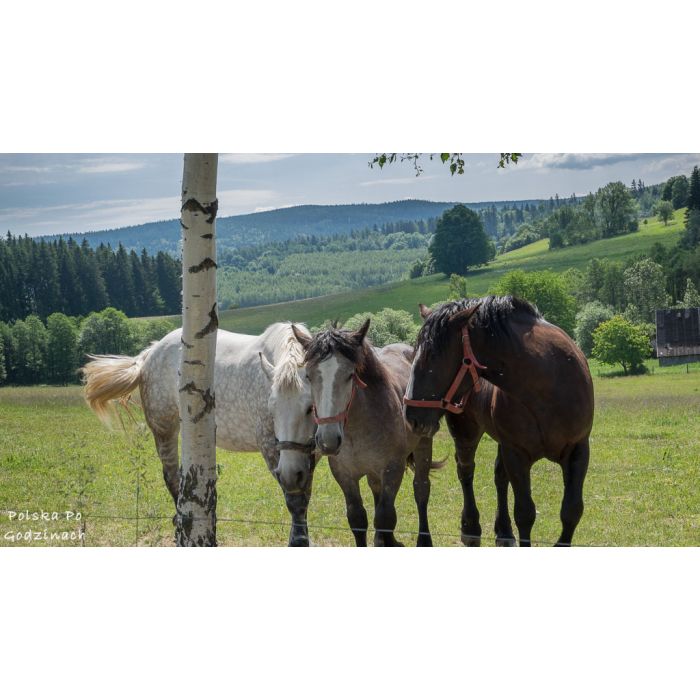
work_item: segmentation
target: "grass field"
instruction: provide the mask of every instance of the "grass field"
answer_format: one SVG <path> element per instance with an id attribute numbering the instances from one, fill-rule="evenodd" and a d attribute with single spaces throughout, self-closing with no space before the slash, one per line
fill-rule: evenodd
<path id="1" fill-rule="evenodd" d="M 223 311 L 220 317 L 220 326 L 227 330 L 245 333 L 259 333 L 271 323 L 281 320 L 294 320 L 316 326 L 328 319 L 344 320 L 358 312 L 375 312 L 387 307 L 409 310 L 418 319 L 417 304 L 421 302 L 429 305 L 446 298 L 448 293 L 448 281 L 444 275 L 434 275 L 426 278 L 402 281 L 382 286 L 309 299 L 264 306 Z M 530 271 L 548 269 L 560 273 L 569 268 L 582 268 L 594 257 L 612 260 L 622 260 L 647 251 L 657 242 L 670 246 L 677 242 L 683 229 L 683 210 L 677 210 L 668 226 L 652 219 L 648 224 L 641 223 L 639 232 L 615 238 L 595 241 L 585 245 L 549 251 L 548 240 L 541 240 L 517 250 L 504 254 L 483 268 L 468 275 L 468 290 L 471 295 L 478 296 L 485 294 L 502 275 L 515 268 Z"/>
<path id="2" fill-rule="evenodd" d="M 24 531 L 78 532 L 75 521 L 25 523 L 10 519 L 8 511 L 82 512 L 86 545 L 171 545 L 173 508 L 164 486 L 150 433 L 132 428 L 128 434 L 106 431 L 84 405 L 79 387 L 0 388 L 0 546 L 16 544 L 5 538 Z M 597 412 L 592 437 L 592 458 L 585 489 L 586 510 L 574 542 L 580 545 L 700 545 L 700 366 L 655 369 L 653 374 L 637 377 L 605 377 L 602 367 L 593 365 Z M 259 455 L 219 452 L 219 540 L 222 545 L 286 545 L 289 518 L 278 486 L 268 473 Z M 324 460 L 317 467 L 309 518 L 312 539 L 315 545 L 350 545 L 354 542 L 346 526 L 343 497 Z M 430 515 L 435 545 L 458 546 L 461 493 L 452 457 L 445 468 L 433 476 Z M 539 511 L 532 538 L 543 543 L 554 541 L 560 532 L 558 514 L 562 490 L 560 467 L 542 460 L 533 469 L 533 495 Z M 486 544 L 492 545 L 495 492 L 491 478 L 496 444 L 485 438 L 477 454 L 476 492 Z M 415 531 L 418 522 L 408 473 L 398 497 L 399 531 Z M 436 458 L 453 452 L 442 429 L 435 444 Z M 398 539 L 413 545 L 414 534 L 401 534 Z M 371 498 L 365 485 L 365 501 L 371 518 Z M 59 544 L 76 545 L 80 541 L 67 541 Z"/>

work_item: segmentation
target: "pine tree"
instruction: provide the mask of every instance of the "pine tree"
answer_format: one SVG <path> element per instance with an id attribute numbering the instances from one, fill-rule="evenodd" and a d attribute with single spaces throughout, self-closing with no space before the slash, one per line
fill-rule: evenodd
<path id="1" fill-rule="evenodd" d="M 697 165 L 693 169 L 690 178 L 690 182 L 688 198 L 687 202 L 688 212 L 691 210 L 700 210 L 700 171 Z"/>
<path id="2" fill-rule="evenodd" d="M 700 294 L 690 278 L 687 278 L 685 291 L 682 303 L 684 308 L 693 308 L 700 307 Z"/>
<path id="3" fill-rule="evenodd" d="M 7 376 L 5 363 L 4 342 L 4 336 L 2 332 L 0 332 L 0 385 L 4 382 Z M 0 321 L 0 325 L 3 325 Z"/>
<path id="4" fill-rule="evenodd" d="M 86 238 L 81 245 L 82 259 L 83 263 L 82 278 L 82 285 L 87 301 L 87 307 L 84 313 L 105 309 L 109 304 L 105 282 L 101 271 L 97 253 L 90 246 Z"/>

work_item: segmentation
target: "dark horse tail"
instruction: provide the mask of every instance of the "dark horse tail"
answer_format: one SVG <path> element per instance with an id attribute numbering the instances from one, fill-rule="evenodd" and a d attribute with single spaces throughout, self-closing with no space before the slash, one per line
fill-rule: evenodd
<path id="1" fill-rule="evenodd" d="M 443 468 L 449 459 L 449 455 L 439 461 L 431 461 L 430 471 L 438 470 Z M 407 456 L 407 466 L 411 471 L 415 471 L 415 460 L 413 452 Z"/>

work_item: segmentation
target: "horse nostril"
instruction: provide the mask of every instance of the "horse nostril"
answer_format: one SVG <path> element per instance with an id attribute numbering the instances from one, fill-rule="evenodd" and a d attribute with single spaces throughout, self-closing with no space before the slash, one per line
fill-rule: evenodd
<path id="1" fill-rule="evenodd" d="M 296 480 L 297 486 L 301 486 L 303 482 L 304 478 L 304 474 L 303 471 L 299 470 L 296 474 Z"/>

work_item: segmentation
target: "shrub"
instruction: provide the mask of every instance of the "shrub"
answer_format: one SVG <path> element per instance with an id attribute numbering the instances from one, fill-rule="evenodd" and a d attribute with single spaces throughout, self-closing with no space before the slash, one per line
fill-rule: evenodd
<path id="1" fill-rule="evenodd" d="M 527 273 L 519 270 L 505 274 L 492 289 L 491 293 L 503 295 L 511 295 L 527 300 L 536 305 L 539 310 L 549 322 L 557 325 L 571 336 L 574 332 L 576 309 L 576 301 L 569 291 L 566 281 L 561 275 L 548 271 L 531 272 Z"/>
<path id="2" fill-rule="evenodd" d="M 603 304 L 598 301 L 594 301 L 585 305 L 582 309 L 576 316 L 576 324 L 574 334 L 576 342 L 587 357 L 590 357 L 593 350 L 593 333 L 600 324 L 610 319 L 614 316 L 614 312 L 612 308 Z"/>
<path id="3" fill-rule="evenodd" d="M 606 364 L 612 365 L 620 363 L 625 374 L 643 372 L 643 360 L 650 355 L 650 345 L 648 336 L 644 327 L 632 323 L 618 315 L 600 324 L 593 333 L 593 357 Z"/>
<path id="4" fill-rule="evenodd" d="M 413 345 L 419 329 L 410 313 L 406 311 L 389 308 L 385 308 L 375 314 L 371 313 L 360 313 L 353 316 L 345 322 L 344 327 L 353 330 L 357 330 L 369 316 L 371 321 L 368 333 L 368 337 L 374 346 L 382 347 L 388 344 L 401 342 Z"/>

